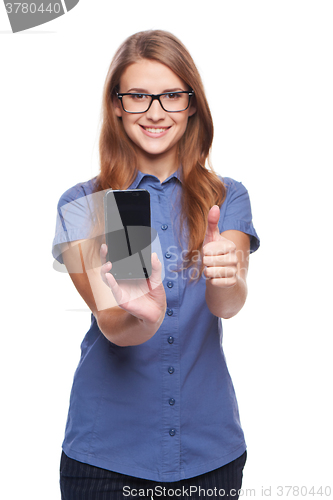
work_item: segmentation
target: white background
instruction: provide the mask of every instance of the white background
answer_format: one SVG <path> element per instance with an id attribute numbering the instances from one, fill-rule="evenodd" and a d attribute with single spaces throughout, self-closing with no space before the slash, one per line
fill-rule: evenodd
<path id="1" fill-rule="evenodd" d="M 101 93 L 109 63 L 119 44 L 130 34 L 145 29 L 156 28 L 170 30 L 186 44 L 201 72 L 215 123 L 213 165 L 218 173 L 242 181 L 250 193 L 255 226 L 261 238 L 261 249 L 251 257 L 248 302 L 238 316 L 224 323 L 225 351 L 239 402 L 242 423 L 248 446 L 248 461 L 244 473 L 243 490 L 254 488 L 257 496 L 278 497 L 277 486 L 332 487 L 332 333 L 331 314 L 332 282 L 331 191 L 333 108 L 333 2 L 318 0 L 241 1 L 115 2 L 111 0 L 83 0 L 69 13 L 45 25 L 12 35 L 4 7 L 0 5 L 0 41 L 1 63 L 0 97 L 1 227 L 2 290 L 1 395 L 1 453 L 6 470 L 1 484 L 6 500 L 31 498 L 35 500 L 59 500 L 58 469 L 72 378 L 80 356 L 79 345 L 90 324 L 90 315 L 67 275 L 54 271 L 51 246 L 54 233 L 57 201 L 65 190 L 98 174 L 98 141 Z M 281 498 L 297 496 L 286 490 Z"/>

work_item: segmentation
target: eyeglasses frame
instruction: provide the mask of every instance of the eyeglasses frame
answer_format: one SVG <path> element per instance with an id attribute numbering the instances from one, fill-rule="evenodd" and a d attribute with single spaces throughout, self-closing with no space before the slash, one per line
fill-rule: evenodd
<path id="1" fill-rule="evenodd" d="M 165 92 L 160 94 L 136 93 L 116 93 L 118 99 L 120 100 L 123 110 L 128 113 L 133 114 L 139 114 L 146 113 L 150 108 L 154 100 L 158 100 L 162 108 L 165 112 L 172 113 L 176 113 L 184 111 L 188 109 L 190 105 L 191 98 L 194 94 L 193 90 L 189 91 Z M 124 107 L 122 100 L 122 97 L 127 95 L 137 95 L 148 96 L 152 98 L 150 103 L 148 107 L 145 111 L 135 112 L 126 110 Z M 187 107 L 181 110 L 173 111 L 169 111 L 164 108 L 160 99 L 160 97 L 164 95 L 175 94 L 182 94 L 180 93 L 185 94 L 184 93 L 188 94 L 189 98 Z"/>

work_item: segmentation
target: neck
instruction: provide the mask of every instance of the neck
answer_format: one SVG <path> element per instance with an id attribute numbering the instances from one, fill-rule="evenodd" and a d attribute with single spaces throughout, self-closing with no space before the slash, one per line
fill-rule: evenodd
<path id="1" fill-rule="evenodd" d="M 161 183 L 177 170 L 179 166 L 177 159 L 177 155 L 174 151 L 170 151 L 165 153 L 161 155 L 150 155 L 138 153 L 138 162 L 139 170 L 143 173 L 153 175 L 159 179 Z"/>

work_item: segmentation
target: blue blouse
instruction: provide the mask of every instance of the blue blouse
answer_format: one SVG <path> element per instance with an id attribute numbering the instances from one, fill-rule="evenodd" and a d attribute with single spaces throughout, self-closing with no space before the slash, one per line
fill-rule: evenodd
<path id="1" fill-rule="evenodd" d="M 139 172 L 131 187 L 149 190 L 151 198 L 151 222 L 158 235 L 159 245 L 155 249 L 164 265 L 164 284 L 167 301 L 167 309 L 164 321 L 154 336 L 143 344 L 136 346 L 120 347 L 107 340 L 99 329 L 94 315 L 81 345 L 81 356 L 74 378 L 63 447 L 64 452 L 73 459 L 99 467 L 132 476 L 158 481 L 176 481 L 202 474 L 222 466 L 243 454 L 246 448 L 233 385 L 227 367 L 222 345 L 222 321 L 209 311 L 205 299 L 205 278 L 195 282 L 189 280 L 190 271 L 174 273 L 184 253 L 184 237 L 179 239 L 177 230 L 182 184 L 177 171 L 162 183 L 156 177 Z M 60 243 L 89 237 L 89 198 L 95 185 L 93 179 L 67 190 L 59 200 L 56 234 L 53 243 L 53 255 L 61 263 Z M 221 209 L 219 225 L 220 232 L 235 229 L 251 235 L 251 253 L 258 249 L 260 243 L 252 222 L 251 207 L 247 190 L 241 183 L 229 178 L 223 178 L 228 193 Z"/>

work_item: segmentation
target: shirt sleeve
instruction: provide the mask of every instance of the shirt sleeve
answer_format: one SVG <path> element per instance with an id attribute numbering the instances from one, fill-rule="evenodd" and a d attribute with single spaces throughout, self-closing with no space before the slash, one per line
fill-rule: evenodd
<path id="1" fill-rule="evenodd" d="M 251 205 L 249 195 L 247 190 L 242 183 L 229 178 L 224 178 L 223 181 L 227 190 L 226 198 L 221 208 L 219 227 L 220 232 L 228 230 L 236 230 L 244 232 L 250 236 L 250 252 L 253 253 L 260 247 L 260 240 L 253 225 Z"/>
<path id="2" fill-rule="evenodd" d="M 56 227 L 55 234 L 52 246 L 52 255 L 59 263 L 63 264 L 62 253 L 65 247 L 64 244 L 77 240 L 90 238 L 92 231 L 94 219 L 93 198 L 95 195 L 91 193 L 91 189 L 87 190 L 85 184 L 78 184 L 68 190 L 60 197 L 57 208 Z"/>

